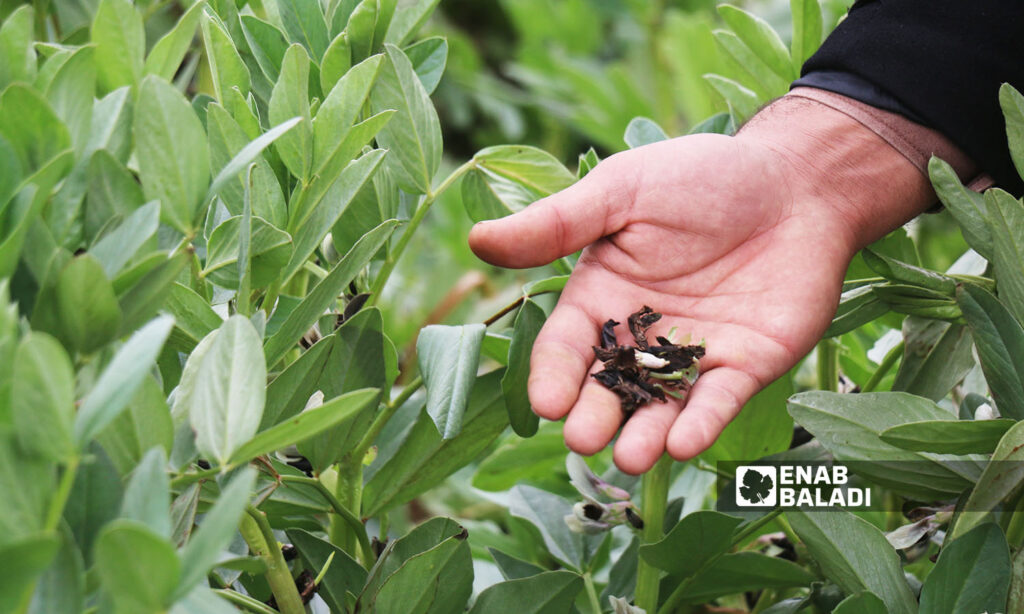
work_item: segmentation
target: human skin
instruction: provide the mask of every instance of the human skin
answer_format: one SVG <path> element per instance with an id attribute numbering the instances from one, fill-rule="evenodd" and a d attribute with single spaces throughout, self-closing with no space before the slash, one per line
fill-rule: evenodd
<path id="1" fill-rule="evenodd" d="M 587 456 L 602 450 L 615 436 L 614 461 L 621 470 L 636 475 L 649 469 L 665 451 L 678 460 L 690 459 L 707 449 L 753 395 L 793 367 L 818 342 L 835 312 L 845 271 L 856 251 L 924 211 L 936 198 L 923 174 L 877 135 L 844 114 L 810 100 L 786 96 L 759 113 L 735 137 L 694 134 L 611 155 L 576 184 L 509 217 L 476 224 L 469 235 L 470 248 L 486 262 L 513 268 L 538 266 L 583 249 L 575 269 L 533 347 L 528 390 L 533 411 L 550 421 L 566 417 L 563 436 L 570 449 Z M 639 409 L 624 426 L 618 397 L 588 375 L 601 367 L 593 355 L 601 326 L 609 317 L 621 322 L 644 304 L 664 315 L 651 331 L 664 336 L 672 326 L 708 343 L 699 378 L 685 401 L 656 402 Z M 620 342 L 627 342 L 628 331 L 618 328 Z"/>

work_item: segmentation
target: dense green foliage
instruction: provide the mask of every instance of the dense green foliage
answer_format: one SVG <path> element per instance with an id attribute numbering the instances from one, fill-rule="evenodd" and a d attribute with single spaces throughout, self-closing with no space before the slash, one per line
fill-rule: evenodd
<path id="1" fill-rule="evenodd" d="M 427 0 L 76 0 L 28 3 L 0 0 L 0 546 L 0 613 L 413 612 L 689 612 L 706 603 L 740 612 L 931 613 L 1024 611 L 1024 527 L 1018 466 L 1024 444 L 1024 203 L 1003 191 L 972 192 L 938 159 L 929 168 L 945 212 L 919 220 L 863 251 L 851 265 L 835 321 L 811 358 L 756 396 L 711 449 L 684 465 L 663 460 L 641 481 L 614 470 L 606 452 L 586 461 L 565 452 L 559 424 L 537 422 L 525 393 L 530 347 L 573 266 L 572 257 L 522 274 L 485 268 L 464 246 L 471 221 L 500 217 L 570 185 L 612 152 L 691 131 L 730 133 L 771 97 L 781 94 L 839 16 L 843 4 L 803 0 L 765 6 L 768 22 L 732 5 L 595 0 L 470 2 Z M 881 461 L 858 470 L 898 512 L 715 512 L 715 462 L 763 459 Z M 1024 96 L 1006 86 L 1000 94 L 1014 159 L 1024 173 Z M 794 447 L 794 422 L 814 437 Z"/>

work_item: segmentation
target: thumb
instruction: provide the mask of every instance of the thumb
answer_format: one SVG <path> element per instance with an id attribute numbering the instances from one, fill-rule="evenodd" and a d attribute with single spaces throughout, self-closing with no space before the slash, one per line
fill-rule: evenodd
<path id="1" fill-rule="evenodd" d="M 478 257 L 492 264 L 513 268 L 540 266 L 577 251 L 599 239 L 620 229 L 625 223 L 623 214 L 630 209 L 635 191 L 635 173 L 627 172 L 628 160 L 619 154 L 605 160 L 578 182 L 562 191 L 537 201 L 521 211 L 507 217 L 478 223 L 472 229 L 468 238 L 470 247 Z"/>

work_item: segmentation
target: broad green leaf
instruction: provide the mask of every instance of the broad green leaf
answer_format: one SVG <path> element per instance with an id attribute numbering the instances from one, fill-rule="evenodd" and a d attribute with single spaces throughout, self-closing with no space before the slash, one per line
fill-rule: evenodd
<path id="1" fill-rule="evenodd" d="M 792 26 L 791 57 L 794 70 L 798 73 L 803 64 L 818 48 L 822 41 L 823 24 L 822 11 L 819 0 L 790 0 L 790 6 L 792 18 Z"/>
<path id="2" fill-rule="evenodd" d="M 709 561 L 727 552 L 730 548 L 734 530 L 743 520 L 739 518 L 712 511 L 702 510 L 685 515 L 663 539 L 655 543 L 640 546 L 639 554 L 647 563 L 672 575 L 686 577 L 694 574 Z M 686 556 L 680 556 L 684 551 Z"/>
<path id="3" fill-rule="evenodd" d="M 1024 321 L 1024 205 L 1005 191 L 995 188 L 985 191 L 985 206 L 988 213 L 992 235 L 994 252 L 992 261 L 1001 300 L 1019 322 Z"/>
<path id="4" fill-rule="evenodd" d="M 221 326 L 208 350 L 201 357 L 194 373 L 195 381 L 188 384 L 192 389 L 187 408 L 191 423 L 196 432 L 196 444 L 201 454 L 220 465 L 226 465 L 234 452 L 254 436 L 259 425 L 265 402 L 266 367 L 261 350 L 260 337 L 247 318 L 235 314 Z"/>
<path id="5" fill-rule="evenodd" d="M 96 102 L 93 113 L 91 134 L 87 150 L 92 151 L 104 150 L 109 153 L 122 163 L 126 162 L 131 151 L 133 143 L 131 118 L 133 110 L 131 88 L 124 87 L 112 92 Z"/>
<path id="6" fill-rule="evenodd" d="M 206 137 L 201 123 L 190 105 L 174 87 L 151 75 L 143 79 L 133 125 L 140 178 L 147 200 L 160 200 L 162 220 L 185 234 L 193 233 L 204 202 L 210 175 Z"/>
<path id="7" fill-rule="evenodd" d="M 59 534 L 60 546 L 53 562 L 38 579 L 28 614 L 79 614 L 83 611 L 85 587 L 84 574 L 84 565 L 73 536 L 65 527 Z M 7 559 L 17 566 L 24 565 L 24 560 L 20 556 Z M 17 594 L 6 587 L 0 587 L 0 595 Z"/>
<path id="8" fill-rule="evenodd" d="M 146 453 L 135 469 L 125 488 L 120 517 L 139 522 L 161 537 L 170 538 L 172 534 L 170 511 L 170 482 L 167 472 L 167 458 L 166 451 L 160 447 L 154 447 Z"/>
<path id="9" fill-rule="evenodd" d="M 72 429 L 74 418 L 74 372 L 67 354 L 57 340 L 44 333 L 34 332 L 24 336 L 13 355 L 13 368 L 11 390 L 11 417 L 20 444 L 27 452 L 41 455 L 46 458 L 60 461 L 69 458 L 75 451 Z"/>
<path id="10" fill-rule="evenodd" d="M 773 588 L 778 589 L 805 586 L 814 580 L 813 576 L 803 568 L 789 561 L 755 552 L 740 552 L 723 555 L 703 571 L 697 574 L 682 593 L 682 603 L 705 603 L 721 596 Z"/>
<path id="11" fill-rule="evenodd" d="M 56 488 L 56 466 L 52 461 L 23 451 L 17 441 L 17 436 L 12 426 L 4 424 L 0 428 L 0 487 L 5 495 L 0 501 L 0 545 L 28 536 L 44 529 L 44 520 L 51 497 Z"/>
<path id="12" fill-rule="evenodd" d="M 22 164 L 14 147 L 0 134 L 0 214 L 4 211 L 5 207 L 14 195 L 23 177 Z"/>
<path id="13" fill-rule="evenodd" d="M 442 438 L 430 416 L 421 411 L 399 445 L 400 453 L 385 458 L 381 466 L 369 479 L 363 492 L 363 514 L 371 516 L 391 507 L 402 504 L 432 488 L 473 460 L 495 440 L 509 422 L 501 399 L 499 383 L 502 375 L 500 370 L 480 377 L 470 396 L 467 411 L 463 419 L 463 429 L 458 437 L 448 440 Z"/>
<path id="14" fill-rule="evenodd" d="M 542 425 L 536 435 L 527 439 L 517 437 L 511 438 L 486 457 L 480 464 L 473 477 L 472 484 L 475 488 L 493 492 L 505 491 L 522 482 L 536 482 L 551 478 L 564 481 L 565 475 L 551 470 L 563 463 L 566 453 L 566 449 L 561 429 L 554 425 L 546 427 Z"/>
<path id="15" fill-rule="evenodd" d="M 111 284 L 104 272 L 101 264 L 88 253 L 71 260 L 59 274 L 56 284 L 57 313 L 61 324 L 57 334 L 70 349 L 85 354 L 91 354 L 116 337 L 120 327 L 122 314 Z"/>
<path id="16" fill-rule="evenodd" d="M 63 515 L 63 519 L 73 532 L 87 566 L 92 566 L 94 557 L 93 552 L 95 540 L 101 531 L 118 516 L 123 495 L 123 488 L 121 478 L 107 456 L 99 446 L 91 445 L 77 470 L 72 488 Z"/>
<path id="17" fill-rule="evenodd" d="M 272 124 L 278 125 L 294 117 L 300 117 L 300 123 L 276 142 L 275 149 L 290 172 L 297 177 L 304 180 L 309 179 L 312 168 L 312 122 L 308 94 L 309 72 L 310 60 L 305 50 L 301 45 L 293 44 L 288 49 L 282 61 L 280 76 L 274 87 L 269 103 L 269 119 Z"/>
<path id="18" fill-rule="evenodd" d="M 330 41 L 327 25 L 320 4 L 319 0 L 277 0 L 276 4 L 281 21 L 292 43 L 299 43 L 303 45 L 316 63 L 322 58 Z"/>
<path id="19" fill-rule="evenodd" d="M 834 614 L 888 614 L 889 612 L 884 602 L 877 596 L 869 591 L 862 591 L 848 597 L 838 604 L 832 612 Z"/>
<path id="20" fill-rule="evenodd" d="M 463 204 L 470 219 L 475 222 L 500 218 L 522 210 L 536 199 L 527 188 L 490 172 L 477 168 L 468 172 L 461 181 L 461 191 Z"/>
<path id="21" fill-rule="evenodd" d="M 278 423 L 287 420 L 302 411 L 310 396 L 315 392 L 326 362 L 334 345 L 335 337 L 329 336 L 322 339 L 304 352 L 271 382 L 267 388 L 266 406 L 259 429 L 265 430 Z"/>
<path id="22" fill-rule="evenodd" d="M 572 513 L 572 502 L 560 496 L 527 485 L 519 485 L 510 490 L 508 507 L 511 515 L 528 521 L 539 530 L 549 553 L 573 569 L 582 569 L 584 553 L 583 535 L 570 531 L 563 517 Z"/>
<path id="23" fill-rule="evenodd" d="M 215 98 L 220 101 L 225 101 L 227 92 L 233 87 L 237 87 L 243 96 L 249 93 L 251 85 L 251 79 L 249 71 L 235 47 L 229 34 L 219 22 L 207 12 L 204 12 L 201 19 L 201 28 L 206 58 L 209 64 L 214 90 Z"/>
<path id="24" fill-rule="evenodd" d="M 431 325 L 421 330 L 416 343 L 418 362 L 427 392 L 427 410 L 444 439 L 450 439 L 459 434 L 471 390 L 475 380 L 480 354 L 480 347 L 486 328 L 483 324 L 470 324 L 459 326 Z"/>
<path id="25" fill-rule="evenodd" d="M 966 326 L 910 316 L 904 320 L 903 334 L 905 345 L 903 356 L 892 389 L 922 396 L 937 402 L 944 398 L 954 386 L 960 382 L 974 366 L 971 337 Z"/>
<path id="26" fill-rule="evenodd" d="M 282 269 L 292 256 L 292 238 L 288 233 L 276 228 L 260 217 L 252 217 L 248 251 L 251 262 L 252 284 L 256 287 L 264 287 L 279 277 Z M 203 276 L 222 287 L 233 289 L 239 288 L 238 269 L 238 257 L 243 216 L 233 216 L 220 224 L 209 237 L 206 266 L 202 272 Z"/>
<path id="27" fill-rule="evenodd" d="M 323 174 L 327 165 L 342 168 L 349 160 L 332 160 L 342 149 L 342 144 L 350 128 L 357 120 L 378 74 L 384 56 L 378 55 L 367 59 L 348 70 L 329 92 L 321 105 L 313 122 L 313 164 L 318 174 Z"/>
<path id="28" fill-rule="evenodd" d="M 367 57 L 373 52 L 374 34 L 381 5 L 380 0 L 363 0 L 357 3 L 349 15 L 344 31 L 349 42 L 353 61 L 359 61 Z"/>
<path id="29" fill-rule="evenodd" d="M 779 36 L 767 22 L 760 18 L 735 6 L 725 4 L 717 6 L 719 14 L 742 41 L 782 78 L 788 81 L 796 79 L 798 75 L 798 67 L 794 67 L 789 52 Z"/>
<path id="30" fill-rule="evenodd" d="M 182 574 L 182 565 L 172 545 L 145 526 L 133 520 L 119 519 L 106 526 L 96 541 L 96 569 L 103 586 L 121 610 L 135 612 L 140 614 L 164 612 L 170 604 L 172 595 Z"/>
<path id="31" fill-rule="evenodd" d="M 9 542 L 0 547 L 0 612 L 16 612 L 23 604 L 22 600 L 29 588 L 52 562 L 60 547 L 58 536 L 51 532 L 41 532 L 29 537 Z"/>
<path id="32" fill-rule="evenodd" d="M 958 292 L 958 301 L 971 332 L 980 362 L 993 397 L 1002 416 L 1019 420 L 1024 418 L 1024 330 L 1003 304 L 986 290 L 966 283 Z"/>
<path id="33" fill-rule="evenodd" d="M 849 512 L 835 510 L 824 512 L 809 512 L 787 511 L 786 516 L 794 529 L 819 565 L 824 575 L 850 594 L 866 590 L 881 598 L 891 614 L 913 613 L 917 611 L 917 604 L 903 574 L 898 555 L 878 528 Z"/>
<path id="34" fill-rule="evenodd" d="M 389 24 L 384 41 L 396 45 L 404 45 L 417 33 L 433 12 L 440 0 L 422 0 L 414 3 L 399 3 Z"/>
<path id="35" fill-rule="evenodd" d="M 502 145 L 485 148 L 475 154 L 473 160 L 476 166 L 525 187 L 538 198 L 550 195 L 572 185 L 575 181 L 574 175 L 554 157 L 546 152 L 535 147 L 511 145 Z"/>
<path id="36" fill-rule="evenodd" d="M 872 286 L 873 293 L 893 311 L 904 314 L 934 319 L 957 321 L 961 319 L 961 310 L 954 300 L 941 293 L 914 285 L 886 283 Z"/>
<path id="37" fill-rule="evenodd" d="M 193 4 L 177 21 L 172 29 L 156 42 L 146 58 L 144 65 L 144 74 L 153 74 L 167 81 L 172 81 L 190 47 L 206 2 L 198 1 Z"/>
<path id="38" fill-rule="evenodd" d="M 899 392 L 885 392 L 848 395 L 818 391 L 797 393 L 788 401 L 788 410 L 796 422 L 808 430 L 839 461 L 873 461 L 858 464 L 857 472 L 875 483 L 923 500 L 939 500 L 954 497 L 974 482 L 980 474 L 981 463 L 970 457 L 905 451 L 881 440 L 880 433 L 891 427 L 911 421 L 948 420 L 952 415 L 929 400 Z"/>
<path id="39" fill-rule="evenodd" d="M 508 355 L 508 365 L 501 383 L 505 403 L 512 429 L 521 437 L 531 437 L 538 431 L 539 418 L 533 413 L 527 393 L 527 381 L 529 373 L 529 361 L 534 341 L 546 319 L 545 311 L 532 300 L 526 299 L 515 318 L 514 328 Z"/>
<path id="40" fill-rule="evenodd" d="M 390 109 L 398 111 L 377 136 L 378 146 L 390 150 L 386 165 L 402 189 L 413 194 L 426 194 L 430 192 L 432 179 L 440 164 L 442 147 L 440 124 L 432 102 L 404 52 L 393 45 L 385 45 L 387 60 L 382 68 L 370 98 L 372 110 L 376 113 Z"/>
<path id="41" fill-rule="evenodd" d="M 239 522 L 249 502 L 249 498 L 255 484 L 256 470 L 246 467 L 237 472 L 228 484 L 222 488 L 216 502 L 205 515 L 197 528 L 181 552 L 182 568 L 181 582 L 176 587 L 175 596 L 179 597 L 190 592 L 201 581 L 205 579 L 211 568 L 215 565 L 223 550 L 227 548 L 236 533 Z"/>
<path id="42" fill-rule="evenodd" d="M 970 247 L 990 261 L 993 259 L 993 239 L 985 199 L 981 194 L 968 189 L 960 181 L 952 167 L 944 161 L 934 156 L 929 161 L 928 170 L 931 183 L 942 203 L 959 225 L 965 239 Z"/>
<path id="43" fill-rule="evenodd" d="M 91 239 L 97 236 L 109 221 L 117 216 L 127 216 L 144 203 L 145 197 L 134 175 L 110 153 L 104 150 L 100 150 L 94 153 L 89 163 L 87 174 L 88 182 L 84 216 L 84 232 L 86 237 Z"/>
<path id="44" fill-rule="evenodd" d="M 180 253 L 168 259 L 160 252 L 152 255 L 153 266 L 145 271 L 137 281 L 131 281 L 131 286 L 126 290 L 121 291 L 118 300 L 122 315 L 120 335 L 124 335 L 138 328 L 155 315 L 164 303 L 165 298 L 170 292 L 173 284 L 189 262 L 189 253 Z M 135 272 L 133 268 L 115 279 L 115 284 L 120 284 L 123 277 Z"/>
<path id="45" fill-rule="evenodd" d="M 357 413 L 379 397 L 379 391 L 375 389 L 365 389 L 348 393 L 335 398 L 316 408 L 307 410 L 260 433 L 235 451 L 229 463 L 237 464 L 267 453 L 298 443 L 329 429 Z"/>
<path id="46" fill-rule="evenodd" d="M 378 0 L 378 9 L 373 34 L 372 44 L 371 48 L 372 52 L 378 52 L 384 43 L 385 37 L 391 21 L 394 16 L 399 0 Z"/>
<path id="47" fill-rule="evenodd" d="M 530 577 L 502 582 L 491 586 L 483 591 L 478 597 L 470 611 L 471 614 L 543 614 L 551 612 L 567 612 L 571 610 L 576 597 L 583 588 L 583 578 L 572 572 L 562 570 L 541 573 Z"/>
<path id="48" fill-rule="evenodd" d="M 94 47 L 83 47 L 76 51 L 60 66 L 46 90 L 46 95 L 55 113 L 67 127 L 71 141 L 78 153 L 84 152 L 90 137 L 96 79 L 96 69 L 94 59 Z M 79 183 L 84 186 L 84 180 Z"/>
<path id="49" fill-rule="evenodd" d="M 715 442 L 701 457 L 712 463 L 721 460 L 751 460 L 787 450 L 792 439 L 793 423 L 786 411 L 786 401 L 794 392 L 792 376 L 787 373 L 754 396 L 743 408 L 740 414 L 732 420 Z"/>
<path id="50" fill-rule="evenodd" d="M 1024 422 L 1018 422 L 1003 435 L 983 473 L 962 508 L 963 510 L 956 519 L 952 530 L 947 533 L 947 539 L 957 539 L 985 520 L 988 511 L 996 507 L 1004 498 L 1017 491 L 1024 478 L 1024 430 Z"/>
<path id="51" fill-rule="evenodd" d="M 222 318 L 215 313 L 205 299 L 188 287 L 175 282 L 171 288 L 164 306 L 168 313 L 175 317 L 175 328 L 170 337 L 168 345 L 188 354 L 199 341 L 222 324 Z"/>
<path id="52" fill-rule="evenodd" d="M 398 224 L 397 220 L 390 220 L 383 223 L 363 237 L 307 295 L 305 299 L 288 316 L 277 332 L 268 339 L 264 345 L 267 365 L 274 366 L 310 328 L 316 321 L 334 302 L 341 293 L 383 245 Z"/>
<path id="53" fill-rule="evenodd" d="M 22 169 L 33 172 L 42 168 L 71 145 L 70 133 L 47 100 L 33 89 L 20 83 L 15 83 L 7 87 L 0 96 L 0 136 L 6 139 L 18 154 Z"/>
<path id="54" fill-rule="evenodd" d="M 99 261 L 107 278 L 114 278 L 148 240 L 156 233 L 159 221 L 160 207 L 159 202 L 151 202 L 136 210 L 113 230 L 107 234 L 89 249 L 89 254 Z"/>
<path id="55" fill-rule="evenodd" d="M 331 92 L 340 79 L 347 73 L 351 66 L 351 52 L 346 32 L 340 32 L 332 41 L 325 52 L 320 66 L 320 82 L 322 91 L 326 93 Z"/>
<path id="56" fill-rule="evenodd" d="M 418 42 L 404 49 L 410 61 L 426 92 L 432 94 L 440 81 L 445 69 L 448 55 L 448 47 L 447 40 L 442 37 L 431 37 Z"/>
<path id="57" fill-rule="evenodd" d="M 79 445 L 83 447 L 118 416 L 132 398 L 154 365 L 157 357 L 173 325 L 173 318 L 160 316 L 133 334 L 117 351 L 92 388 L 82 401 L 75 421 L 75 435 Z"/>
<path id="58" fill-rule="evenodd" d="M 33 27 L 34 12 L 31 5 L 23 5 L 7 16 L 0 28 L 0 55 L 5 59 L 0 64 L 0 92 L 9 84 L 16 81 L 30 83 L 34 81 L 37 69 L 36 54 L 33 45 L 34 36 Z"/>
<path id="59" fill-rule="evenodd" d="M 1001 437 L 1014 425 L 1015 421 L 1007 419 L 996 419 L 992 420 L 932 420 L 912 422 L 891 427 L 880 433 L 880 438 L 884 441 L 903 449 L 916 451 L 955 454 L 988 454 L 994 451 Z"/>
<path id="60" fill-rule="evenodd" d="M 99 83 L 105 93 L 126 85 L 134 86 L 138 84 L 143 75 L 145 46 L 145 32 L 142 15 L 136 10 L 134 3 L 127 0 L 100 0 L 91 29 L 91 39 L 96 46 L 96 60 Z"/>
<path id="61" fill-rule="evenodd" d="M 132 471 L 148 451 L 158 447 L 169 453 L 171 449 L 173 437 L 173 425 L 168 406 L 160 386 L 154 378 L 148 377 L 143 379 L 142 383 L 125 410 L 97 435 L 97 439 L 121 474 L 126 475 Z"/>
<path id="62" fill-rule="evenodd" d="M 714 74 L 706 74 L 702 77 L 725 99 L 736 118 L 737 122 L 741 122 L 753 116 L 760 107 L 760 99 L 754 92 L 734 80 Z"/>
<path id="63" fill-rule="evenodd" d="M 19 260 L 29 229 L 49 200 L 54 184 L 62 178 L 70 167 L 73 157 L 72 151 L 65 151 L 29 177 L 25 179 L 17 189 L 17 194 L 11 206 L 13 213 L 4 211 L 4 216 L 9 218 L 7 225 L 8 231 L 7 236 L 0 240 L 0 278 L 12 276 Z"/>
<path id="64" fill-rule="evenodd" d="M 944 545 L 934 568 L 929 574 L 922 588 L 919 609 L 921 614 L 965 614 L 981 612 L 1000 612 L 1005 610 L 1011 578 L 1010 551 L 1002 531 L 998 525 L 988 523 L 979 526 Z"/>
<path id="65" fill-rule="evenodd" d="M 286 534 L 291 543 L 296 547 L 306 567 L 313 573 L 317 573 L 325 567 L 329 557 L 333 555 L 330 565 L 323 579 L 318 585 L 318 594 L 326 601 L 332 612 L 346 612 L 346 592 L 358 595 L 367 580 L 367 571 L 342 549 L 301 529 L 287 529 Z"/>
<path id="66" fill-rule="evenodd" d="M 494 548 L 488 547 L 488 552 L 494 560 L 502 575 L 507 580 L 512 580 L 526 578 L 545 572 L 544 569 L 534 564 L 512 556 Z"/>
<path id="67" fill-rule="evenodd" d="M 999 91 L 999 100 L 1005 119 L 1010 152 L 1019 175 L 1024 176 L 1024 96 L 1008 83 L 1003 83 Z"/>
<path id="68" fill-rule="evenodd" d="M 869 247 L 863 250 L 861 255 L 867 265 L 874 271 L 883 277 L 893 282 L 907 284 L 929 289 L 944 295 L 952 296 L 956 287 L 956 279 L 923 268 L 908 264 L 874 251 Z"/>
<path id="69" fill-rule="evenodd" d="M 782 95 L 788 90 L 789 80 L 779 76 L 762 58 L 748 47 L 736 34 L 729 30 L 715 30 L 713 34 L 716 42 L 747 72 L 765 94 L 772 96 Z"/>

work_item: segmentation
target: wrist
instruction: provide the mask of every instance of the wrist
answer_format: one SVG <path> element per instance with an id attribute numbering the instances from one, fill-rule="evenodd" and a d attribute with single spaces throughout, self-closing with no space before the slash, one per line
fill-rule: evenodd
<path id="1" fill-rule="evenodd" d="M 767 107 L 745 125 L 736 138 L 768 148 L 782 165 L 782 171 L 792 195 L 794 213 L 803 213 L 834 222 L 850 255 L 926 210 L 936 199 L 927 178 L 896 149 L 865 126 L 845 114 L 817 101 L 794 97 L 783 97 Z"/>

